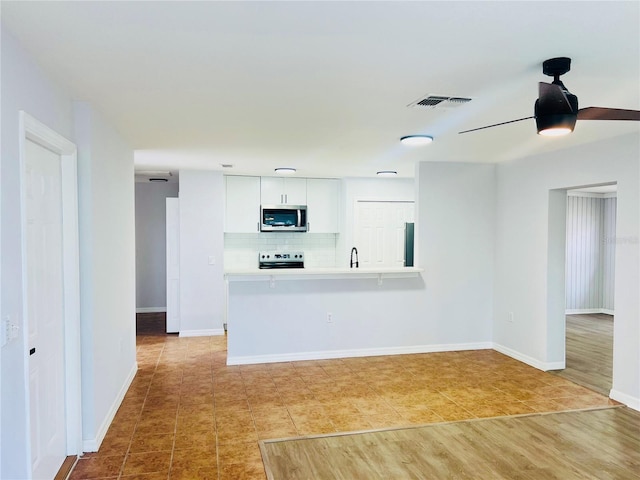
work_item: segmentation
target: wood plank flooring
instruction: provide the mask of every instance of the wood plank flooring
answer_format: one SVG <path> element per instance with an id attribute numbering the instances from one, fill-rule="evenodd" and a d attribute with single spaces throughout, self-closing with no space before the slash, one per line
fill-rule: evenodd
<path id="1" fill-rule="evenodd" d="M 566 368 L 553 373 L 600 393 L 608 396 L 612 386 L 613 332 L 613 316 L 602 314 L 591 314 L 587 315 L 566 315 Z"/>
<path id="2" fill-rule="evenodd" d="M 609 409 L 475 420 L 382 431 L 281 441 L 269 440 L 260 442 L 268 480 L 325 479 L 363 480 L 388 479 L 462 479 L 466 478 L 499 480 L 528 479 L 620 479 L 638 480 L 640 476 L 640 413 L 624 407 Z"/>

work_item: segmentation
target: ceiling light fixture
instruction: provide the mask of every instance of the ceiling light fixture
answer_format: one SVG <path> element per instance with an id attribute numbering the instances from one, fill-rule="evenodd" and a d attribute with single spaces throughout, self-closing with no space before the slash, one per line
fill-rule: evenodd
<path id="1" fill-rule="evenodd" d="M 538 134 L 544 136 L 560 136 L 570 134 L 574 129 L 577 118 L 577 114 L 571 112 L 569 113 L 552 113 L 540 112 L 541 109 L 536 108 L 536 114 L 535 119 Z"/>
<path id="2" fill-rule="evenodd" d="M 283 175 L 291 175 L 295 173 L 296 173 L 296 169 L 291 167 L 280 167 L 274 169 L 275 173 Z"/>
<path id="3" fill-rule="evenodd" d="M 571 133 L 574 129 L 578 114 L 578 97 L 570 93 L 560 79 L 560 76 L 569 70 L 570 58 L 559 58 L 546 61 L 543 65 L 543 73 L 554 76 L 554 81 L 549 85 L 540 83 L 541 94 L 534 104 L 534 115 L 538 134 L 544 136 L 561 136 Z M 546 96 L 541 95 L 546 92 Z"/>
<path id="4" fill-rule="evenodd" d="M 428 135 L 407 135 L 409 136 L 404 136 L 400 138 L 401 143 L 408 145 L 416 146 L 429 144 L 433 141 L 433 137 Z"/>
<path id="5" fill-rule="evenodd" d="M 377 174 L 378 176 L 385 177 L 392 177 L 397 175 L 397 171 L 388 170 L 384 170 L 382 171 L 378 171 Z"/>

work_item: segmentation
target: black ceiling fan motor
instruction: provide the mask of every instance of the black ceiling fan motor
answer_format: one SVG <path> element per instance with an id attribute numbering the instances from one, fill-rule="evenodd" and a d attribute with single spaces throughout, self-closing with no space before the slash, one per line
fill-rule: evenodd
<path id="1" fill-rule="evenodd" d="M 571 59 L 567 57 L 557 57 L 555 58 L 549 59 L 543 62 L 543 73 L 548 76 L 553 76 L 556 81 L 558 77 L 570 71 Z"/>

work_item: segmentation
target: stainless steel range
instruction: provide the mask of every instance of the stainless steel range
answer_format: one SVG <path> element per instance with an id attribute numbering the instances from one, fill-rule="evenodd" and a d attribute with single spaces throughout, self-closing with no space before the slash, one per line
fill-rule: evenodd
<path id="1" fill-rule="evenodd" d="M 275 252 L 272 251 L 268 252 L 259 252 L 259 268 L 263 269 L 300 268 L 304 268 L 304 257 L 303 252 Z"/>

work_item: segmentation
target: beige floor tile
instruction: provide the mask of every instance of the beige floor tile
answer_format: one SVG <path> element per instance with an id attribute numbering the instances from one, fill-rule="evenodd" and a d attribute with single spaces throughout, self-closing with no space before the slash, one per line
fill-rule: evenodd
<path id="1" fill-rule="evenodd" d="M 240 366 L 226 366 L 226 337 L 181 338 L 169 337 L 139 337 L 137 349 L 139 370 L 98 452 L 86 455 L 73 470 L 71 479 L 112 477 L 132 480 L 179 479 L 265 479 L 257 440 L 385 428 L 465 419 L 479 417 L 556 411 L 610 405 L 613 401 L 559 377 L 536 370 L 491 350 L 372 357 Z"/>

